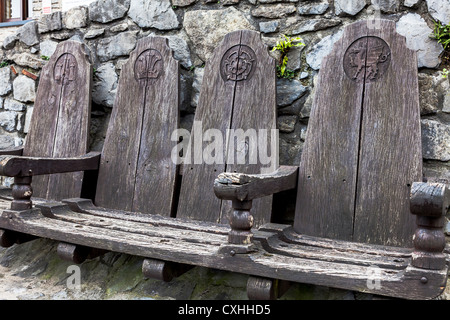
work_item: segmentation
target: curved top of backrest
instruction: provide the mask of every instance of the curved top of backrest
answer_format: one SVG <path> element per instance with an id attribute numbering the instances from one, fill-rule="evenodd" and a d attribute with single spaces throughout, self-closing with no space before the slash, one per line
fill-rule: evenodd
<path id="1" fill-rule="evenodd" d="M 269 167 L 270 163 L 263 164 L 260 157 L 255 161 L 251 161 L 252 144 L 274 155 L 279 151 L 271 150 L 270 130 L 276 128 L 276 86 L 275 61 L 268 53 L 267 46 L 262 43 L 260 33 L 248 30 L 239 30 L 226 35 L 205 66 L 203 81 L 191 136 L 189 153 L 185 160 L 177 217 L 216 222 L 227 223 L 227 217 L 230 210 L 228 201 L 221 202 L 215 195 L 212 188 L 214 180 L 220 172 L 229 171 L 252 173 L 260 173 L 262 168 Z M 255 226 L 270 221 L 271 205 L 271 196 L 259 201 L 254 201 L 252 210 L 259 212 L 255 217 Z M 254 137 L 264 138 L 261 129 L 268 130 L 268 139 L 263 143 L 254 143 Z M 247 144 L 238 142 L 238 134 L 247 135 Z M 211 138 L 206 137 L 212 130 L 218 134 Z M 234 145 L 229 142 L 227 151 L 227 141 L 235 141 Z M 240 155 L 244 161 L 239 161 Z"/>
<path id="2" fill-rule="evenodd" d="M 172 144 L 170 139 L 172 132 L 178 128 L 179 80 L 179 62 L 173 58 L 173 51 L 169 48 L 167 38 L 159 37 L 147 37 L 139 40 L 121 71 L 116 97 L 102 153 L 95 201 L 96 205 L 108 208 L 159 214 L 170 216 L 173 203 L 177 167 L 171 158 Z"/>
<path id="3" fill-rule="evenodd" d="M 333 50 L 322 62 L 317 89 L 300 166 L 298 194 L 294 227 L 297 232 L 317 236 L 361 242 L 389 245 L 410 246 L 414 227 L 414 220 L 409 211 L 409 193 L 412 182 L 422 180 L 422 168 L 417 63 L 415 52 L 407 48 L 405 38 L 395 32 L 395 22 L 386 20 L 359 21 L 346 27 L 340 40 L 335 43 Z"/>
<path id="4" fill-rule="evenodd" d="M 30 128 L 26 138 L 23 154 L 27 156 L 44 157 L 67 157 L 84 155 L 88 150 L 91 104 L 92 68 L 84 44 L 74 41 L 66 41 L 59 44 L 51 58 L 41 71 L 39 85 L 37 91 Z M 51 199 L 61 199 L 65 197 L 80 197 L 82 179 L 79 174 L 65 174 L 61 180 L 62 175 L 52 175 L 49 183 L 49 177 L 35 177 L 33 185 L 34 195 Z"/>

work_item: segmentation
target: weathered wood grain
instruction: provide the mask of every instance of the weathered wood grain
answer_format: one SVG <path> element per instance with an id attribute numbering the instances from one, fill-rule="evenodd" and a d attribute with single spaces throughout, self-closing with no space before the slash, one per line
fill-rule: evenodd
<path id="1" fill-rule="evenodd" d="M 446 283 L 447 269 L 437 271 L 414 268 L 409 266 L 400 270 L 383 267 L 376 268 L 375 279 L 372 266 L 350 264 L 340 261 L 327 261 L 274 254 L 266 251 L 256 243 L 256 251 L 246 254 L 220 254 L 220 246 L 213 243 L 189 241 L 190 233 L 181 229 L 177 231 L 171 230 L 173 236 L 169 238 L 155 234 L 142 234 L 111 228 L 98 227 L 85 224 L 75 223 L 40 216 L 34 212 L 26 212 L 4 211 L 0 218 L 0 227 L 57 240 L 63 239 L 68 242 L 80 245 L 167 261 L 195 265 L 248 274 L 260 277 L 330 286 L 352 290 L 360 290 L 369 293 L 412 299 L 423 299 L 435 297 L 442 291 Z M 368 286 L 374 280 L 379 281 L 380 286 Z M 361 253 L 355 253 L 355 258 L 361 258 Z M 197 236 L 206 240 L 199 232 Z M 157 228 L 147 228 L 151 232 Z M 323 258 L 328 255 L 325 250 Z M 163 229 L 158 232 L 166 233 Z"/>
<path id="2" fill-rule="evenodd" d="M 399 246 L 412 247 L 412 240 L 415 228 L 415 218 L 410 214 L 409 205 L 409 196 L 412 183 L 422 181 L 422 159 L 420 117 L 417 65 L 416 52 L 407 48 L 405 38 L 396 33 L 394 21 L 380 20 L 380 27 L 375 29 L 369 29 L 369 36 L 382 38 L 390 48 L 390 65 L 379 80 L 366 83 L 362 111 L 361 135 L 358 179 L 357 183 L 354 230 L 354 240 L 360 242 Z"/>
<path id="3" fill-rule="evenodd" d="M 294 227 L 298 233 L 344 240 L 351 240 L 353 233 L 353 224 L 358 160 L 361 110 L 363 99 L 364 83 L 355 82 L 344 73 L 343 60 L 346 50 L 354 41 L 367 33 L 367 29 L 364 24 L 350 24 L 345 30 L 341 39 L 336 42 L 332 51 L 322 62 L 313 106 L 308 124 L 308 129 L 299 169 L 298 190 Z"/>
<path id="4" fill-rule="evenodd" d="M 298 167 L 288 166 L 280 166 L 278 169 L 271 173 L 265 174 L 254 174 L 232 173 L 225 172 L 220 174 L 214 182 L 214 191 L 217 197 L 223 199 L 244 201 L 264 197 L 279 192 L 295 188 L 297 183 Z"/>
<path id="5" fill-rule="evenodd" d="M 12 177 L 19 176 L 24 177 L 68 172 L 90 170 L 94 170 L 98 169 L 98 165 L 100 158 L 100 152 L 91 152 L 78 157 L 54 158 L 27 157 L 25 156 L 0 156 L 0 175 Z"/>
<path id="6" fill-rule="evenodd" d="M 227 223 L 231 208 L 231 202 L 217 200 L 212 191 L 214 180 L 218 174 L 225 171 L 233 172 L 260 173 L 263 166 L 259 160 L 254 164 L 250 164 L 249 149 L 235 143 L 233 147 L 226 149 L 227 135 L 227 129 L 241 129 L 244 134 L 249 134 L 248 128 L 256 131 L 262 129 L 268 130 L 270 139 L 270 129 L 275 129 L 276 107 L 275 62 L 268 54 L 267 49 L 262 43 L 258 33 L 246 30 L 242 30 L 228 34 L 207 63 L 205 69 L 203 84 L 195 117 L 195 121 L 201 122 L 204 133 L 209 129 L 218 129 L 222 134 L 224 150 L 216 150 L 216 154 L 221 153 L 222 163 L 209 164 L 204 161 L 200 164 L 194 164 L 194 153 L 202 138 L 191 133 L 191 140 L 190 144 L 192 152 L 189 159 L 191 164 L 185 164 L 177 216 L 222 223 Z M 225 74 L 223 67 L 222 58 L 234 50 L 240 58 L 237 68 L 243 69 L 243 56 L 252 65 L 245 70 L 252 70 L 247 74 L 243 72 L 245 76 Z M 255 218 L 255 226 L 270 221 L 271 207 L 271 195 L 263 199 L 256 201 L 253 209 Z M 237 155 L 246 157 L 245 164 L 237 164 Z M 234 161 L 228 161 L 228 155 L 234 155 Z M 274 152 L 268 145 L 267 150 Z M 204 148 L 210 143 L 203 144 Z M 201 147 L 199 152 L 204 151 Z"/>
<path id="7" fill-rule="evenodd" d="M 181 229 L 198 230 L 215 234 L 221 234 L 226 235 L 229 229 L 230 228 L 226 225 L 203 221 L 179 218 L 175 219 L 167 219 L 163 216 L 158 214 L 150 215 L 138 212 L 132 212 L 103 208 L 94 206 L 90 200 L 76 198 L 74 199 L 66 199 L 62 201 L 70 207 L 70 209 L 75 212 L 84 213 L 94 216 L 118 219 L 118 221 L 133 221 L 154 226 L 169 226 Z M 60 203 L 54 205 L 47 203 L 40 203 L 39 206 L 43 213 L 52 216 L 60 209 L 64 212 L 68 209 Z"/>
<path id="8" fill-rule="evenodd" d="M 278 168 L 278 163 L 272 163 L 278 160 L 278 149 L 271 151 L 271 130 L 276 128 L 276 84 L 275 61 L 268 53 L 267 46 L 262 43 L 259 33 L 248 30 L 243 30 L 241 36 L 241 50 L 246 50 L 245 45 L 255 52 L 255 71 L 247 80 L 237 82 L 235 92 L 233 108 L 232 121 L 230 129 L 248 132 L 254 129 L 259 138 L 263 138 L 263 130 L 267 130 L 267 140 L 252 141 L 250 137 L 245 148 L 236 144 L 232 150 L 230 145 L 227 154 L 231 152 L 235 159 L 234 163 L 227 163 L 226 172 L 241 172 L 251 174 L 257 174 L 269 171 L 273 171 Z M 272 195 L 253 200 L 251 210 L 255 227 L 271 221 L 272 205 Z M 231 215 L 233 210 L 230 201 L 222 201 L 221 216 L 226 217 Z M 260 153 L 267 155 L 272 155 L 272 162 L 265 164 L 261 163 Z M 246 156 L 246 163 L 240 164 L 236 158 L 241 154 Z M 258 152 L 257 163 L 251 163 L 252 153 Z M 274 139 L 278 139 L 277 135 Z"/>
<path id="9" fill-rule="evenodd" d="M 44 67 L 41 74 L 35 102 L 34 111 L 23 152 L 23 156 L 46 157 L 67 157 L 80 156 L 87 153 L 90 121 L 92 77 L 92 68 L 83 44 L 75 41 L 66 41 L 59 44 L 51 59 Z M 75 172 L 38 177 L 34 181 L 34 196 L 58 200 L 68 197 L 79 196 L 81 192 L 83 172 Z"/>
<path id="10" fill-rule="evenodd" d="M 193 124 L 200 124 L 204 132 L 197 132 L 191 129 L 191 137 L 188 148 L 191 152 L 185 156 L 181 189 L 177 212 L 177 217 L 224 223 L 228 222 L 224 216 L 223 220 L 220 215 L 221 209 L 221 201 L 215 197 L 212 188 L 214 180 L 218 174 L 226 170 L 225 161 L 217 161 L 213 164 L 207 164 L 203 159 L 203 133 L 210 129 L 218 129 L 222 134 L 231 127 L 231 121 L 236 82 L 232 81 L 224 81 L 220 73 L 221 59 L 229 48 L 240 44 L 241 32 L 233 32 L 225 36 L 222 43 L 215 49 L 210 59 L 206 62 L 201 90 Z M 216 151 L 222 155 L 226 154 L 225 143 L 223 149 Z"/>
<path id="11" fill-rule="evenodd" d="M 333 51 L 322 64 L 317 92 L 309 124 L 307 137 L 300 167 L 296 215 L 294 227 L 297 232 L 317 236 L 368 243 L 411 247 L 414 221 L 409 212 L 409 190 L 412 183 L 421 180 L 421 151 L 419 107 L 416 58 L 415 53 L 406 47 L 405 39 L 395 32 L 395 22 L 380 19 L 380 28 L 369 28 L 366 20 L 347 26 L 342 37 L 335 45 Z"/>
<path id="12" fill-rule="evenodd" d="M 174 146 L 170 142 L 171 134 L 178 126 L 179 80 L 179 64 L 173 57 L 166 38 L 156 37 L 149 37 L 139 40 L 128 61 L 124 66 L 122 70 L 110 123 L 104 145 L 99 174 L 95 204 L 102 207 L 113 209 L 134 210 L 146 213 L 156 212 L 162 215 L 170 216 L 174 200 L 175 181 L 177 173 L 177 167 L 171 158 L 171 151 Z"/>

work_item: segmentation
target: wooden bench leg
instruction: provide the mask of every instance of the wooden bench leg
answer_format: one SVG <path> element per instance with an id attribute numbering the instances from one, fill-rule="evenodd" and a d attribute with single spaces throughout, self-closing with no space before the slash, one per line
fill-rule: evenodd
<path id="1" fill-rule="evenodd" d="M 9 230 L 0 230 L 0 245 L 5 248 L 10 247 L 16 243 L 17 238 L 15 233 Z"/>
<path id="2" fill-rule="evenodd" d="M 58 256 L 64 260 L 72 262 L 79 264 L 83 262 L 88 259 L 92 259 L 102 255 L 108 251 L 102 249 L 92 248 L 84 246 L 71 244 L 62 242 L 60 242 L 57 248 L 57 252 Z"/>
<path id="3" fill-rule="evenodd" d="M 142 270 L 144 277 L 154 279 L 161 280 L 169 283 L 172 279 L 180 276 L 194 267 L 191 265 L 181 264 L 173 262 L 164 261 L 153 259 L 148 258 L 143 260 Z"/>
<path id="4" fill-rule="evenodd" d="M 272 300 L 276 299 L 280 297 L 288 290 L 290 286 L 290 282 L 276 279 L 270 279 L 258 277 L 250 276 L 247 283 L 247 295 L 249 299 L 254 300 Z"/>
<path id="5" fill-rule="evenodd" d="M 27 210 L 32 208 L 32 204 L 31 197 L 33 192 L 31 187 L 32 177 L 30 176 L 26 176 L 22 177 L 18 176 L 14 178 L 14 183 L 12 187 L 12 192 L 13 200 L 11 203 L 11 210 Z"/>
<path id="6" fill-rule="evenodd" d="M 6 230 L 0 229 L 0 246 L 5 247 L 5 248 L 10 247 L 15 244 L 20 244 L 37 239 L 37 237 L 30 235 L 17 232 L 9 230 Z"/>

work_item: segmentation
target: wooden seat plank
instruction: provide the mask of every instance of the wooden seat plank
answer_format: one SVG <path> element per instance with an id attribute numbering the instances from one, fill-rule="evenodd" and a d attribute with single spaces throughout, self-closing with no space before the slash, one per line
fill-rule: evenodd
<path id="1" fill-rule="evenodd" d="M 161 238 L 169 241 L 173 239 L 183 240 L 188 242 L 212 244 L 219 246 L 226 240 L 226 234 L 222 234 L 215 232 L 210 232 L 194 224 L 179 225 L 183 223 L 174 224 L 170 224 L 170 218 L 166 218 L 168 224 L 153 224 L 150 222 L 142 223 L 142 221 L 124 220 L 102 216 L 97 216 L 89 214 L 72 212 L 67 207 L 67 210 L 59 213 L 55 213 L 52 218 L 65 222 L 73 224 L 75 228 L 94 227 L 110 230 L 114 230 L 126 232 L 130 234 L 135 234 Z M 149 216 L 156 216 L 154 215 L 146 215 Z"/>
<path id="2" fill-rule="evenodd" d="M 446 270 L 427 272 L 427 280 L 430 286 L 413 286 L 414 283 L 419 283 L 423 277 L 423 270 L 408 267 L 398 270 L 387 267 L 377 267 L 381 287 L 367 285 L 369 276 L 373 270 L 374 266 L 348 264 L 348 263 L 327 261 L 320 259 L 309 259 L 268 253 L 257 245 L 254 252 L 247 254 L 225 255 L 219 253 L 220 246 L 215 244 L 201 243 L 184 239 L 174 238 L 169 239 L 152 236 L 90 226 L 76 227 L 76 224 L 40 216 L 33 212 L 18 213 L 13 211 L 4 211 L 0 218 L 0 227 L 19 232 L 27 231 L 27 233 L 56 240 L 65 239 L 80 245 L 156 259 L 201 266 L 265 277 L 275 277 L 282 280 L 324 285 L 353 290 L 357 288 L 369 293 L 389 295 L 414 299 L 420 299 L 438 294 L 445 283 Z M 355 258 L 361 255 L 355 252 Z"/>

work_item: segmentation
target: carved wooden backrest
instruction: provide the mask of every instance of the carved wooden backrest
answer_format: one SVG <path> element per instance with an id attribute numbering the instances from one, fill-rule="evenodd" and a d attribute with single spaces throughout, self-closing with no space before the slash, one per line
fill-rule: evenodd
<path id="1" fill-rule="evenodd" d="M 268 54 L 267 47 L 262 44 L 259 33 L 247 30 L 240 30 L 226 35 L 223 41 L 215 50 L 205 67 L 202 87 L 195 116 L 195 123 L 200 124 L 205 134 L 211 129 L 217 129 L 222 133 L 224 150 L 215 150 L 225 156 L 221 164 L 219 160 L 209 164 L 204 160 L 195 162 L 196 146 L 202 138 L 202 133 L 198 136 L 191 132 L 189 163 L 185 163 L 177 213 L 177 217 L 224 223 L 228 223 L 228 213 L 232 209 L 229 201 L 221 201 L 214 195 L 213 188 L 214 180 L 219 173 L 226 171 L 230 172 L 261 173 L 261 169 L 270 165 L 261 162 L 259 157 L 257 162 L 251 161 L 249 154 L 252 150 L 251 141 L 247 140 L 249 145 L 244 147 L 236 143 L 226 151 L 226 135 L 228 129 L 234 129 L 235 134 L 239 128 L 248 133 L 254 132 L 261 138 L 265 135 L 260 129 L 268 130 L 267 137 L 271 137 L 271 129 L 276 129 L 276 92 L 275 61 Z M 272 198 L 268 197 L 253 202 L 253 212 L 255 212 L 255 226 L 270 221 Z M 266 143 L 257 143 L 258 151 L 268 150 L 268 155 L 272 152 L 269 138 Z M 205 140 L 200 152 L 209 153 L 207 147 L 211 142 Z M 246 156 L 246 162 L 238 164 L 237 154 Z M 233 154 L 234 164 L 226 161 Z"/>
<path id="2" fill-rule="evenodd" d="M 178 126 L 179 80 L 179 63 L 174 59 L 165 37 L 148 37 L 139 40 L 134 50 L 122 68 L 114 105 L 102 153 L 95 200 L 95 204 L 107 208 L 158 214 L 170 216 L 174 199 L 175 182 L 178 168 L 171 158 L 172 144 L 170 139 L 173 132 Z"/>
<path id="3" fill-rule="evenodd" d="M 409 195 L 412 182 L 422 180 L 422 167 L 417 65 L 415 52 L 407 48 L 405 38 L 395 33 L 395 22 L 385 20 L 363 21 L 347 26 L 342 37 L 334 46 L 333 52 L 322 61 L 318 85 L 299 171 L 298 195 L 294 228 L 299 233 L 337 239 L 387 245 L 412 246 L 412 236 L 414 232 L 414 219 L 409 210 Z"/>
<path id="4" fill-rule="evenodd" d="M 59 44 L 48 63 L 42 69 L 29 131 L 24 148 L 23 154 L 27 156 L 46 157 L 65 157 L 78 156 L 86 154 L 88 146 L 91 105 L 92 68 L 83 44 L 73 41 L 66 41 Z M 83 172 L 56 174 L 49 176 L 37 176 L 33 178 L 33 195 L 49 199 L 60 200 L 64 198 L 79 197 L 81 192 Z"/>

